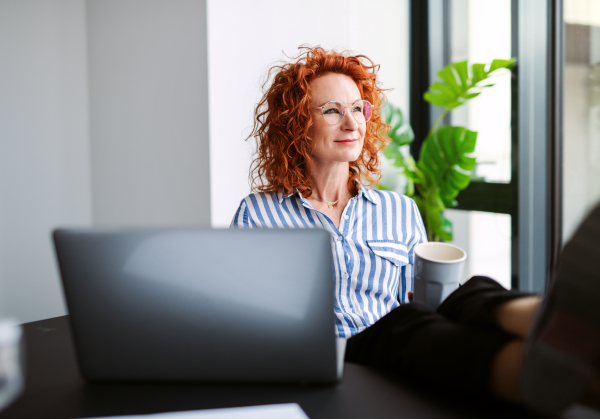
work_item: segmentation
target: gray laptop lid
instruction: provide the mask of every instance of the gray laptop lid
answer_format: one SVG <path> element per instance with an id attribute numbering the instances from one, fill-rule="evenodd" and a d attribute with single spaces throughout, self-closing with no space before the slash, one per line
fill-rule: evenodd
<path id="1" fill-rule="evenodd" d="M 81 369 L 86 378 L 94 380 L 181 380 L 279 382 L 333 382 L 337 379 L 332 256 L 329 233 L 319 229 L 275 230 L 146 229 L 125 230 L 57 229 L 53 235 Z"/>

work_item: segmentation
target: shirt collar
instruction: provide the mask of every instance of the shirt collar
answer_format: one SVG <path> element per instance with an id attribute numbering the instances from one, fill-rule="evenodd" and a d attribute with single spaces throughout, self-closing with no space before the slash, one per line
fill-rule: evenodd
<path id="1" fill-rule="evenodd" d="M 366 187 L 361 184 L 359 184 L 359 195 L 361 194 L 369 201 L 374 204 L 379 204 L 380 202 L 378 194 L 377 194 L 371 189 L 366 188 Z"/>
<path id="2" fill-rule="evenodd" d="M 374 204 L 378 204 L 380 203 L 378 195 L 371 189 L 367 188 L 361 184 L 359 184 L 359 191 L 358 195 L 362 195 L 369 201 Z M 283 201 L 283 200 L 297 194 L 302 198 L 301 194 L 298 192 L 291 192 L 285 193 L 282 191 L 277 192 L 277 200 L 280 205 Z"/>
<path id="3" fill-rule="evenodd" d="M 284 193 L 283 191 L 279 191 L 277 194 L 277 199 L 279 204 L 281 204 L 285 198 L 288 198 L 294 195 L 295 194 L 297 194 L 301 196 L 298 192 L 292 192 Z"/>

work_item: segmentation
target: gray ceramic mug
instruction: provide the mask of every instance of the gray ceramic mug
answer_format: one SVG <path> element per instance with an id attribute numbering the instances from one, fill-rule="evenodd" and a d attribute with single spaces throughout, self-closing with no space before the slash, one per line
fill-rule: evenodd
<path id="1" fill-rule="evenodd" d="M 458 247 L 447 243 L 430 242 L 417 245 L 414 250 L 414 296 L 413 301 L 422 303 L 432 310 L 435 310 L 452 292 L 458 288 L 467 255 L 465 251 Z"/>

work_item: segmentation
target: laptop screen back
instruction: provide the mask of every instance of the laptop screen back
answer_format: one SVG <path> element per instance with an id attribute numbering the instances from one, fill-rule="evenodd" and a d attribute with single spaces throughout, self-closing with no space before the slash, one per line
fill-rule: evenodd
<path id="1" fill-rule="evenodd" d="M 243 230 L 175 229 L 89 230 L 59 229 L 54 232 L 55 244 L 81 368 L 85 377 L 94 380 L 169 380 L 287 382 L 307 381 L 332 382 L 336 380 L 336 363 L 333 300 L 333 269 L 329 234 L 318 229 Z"/>

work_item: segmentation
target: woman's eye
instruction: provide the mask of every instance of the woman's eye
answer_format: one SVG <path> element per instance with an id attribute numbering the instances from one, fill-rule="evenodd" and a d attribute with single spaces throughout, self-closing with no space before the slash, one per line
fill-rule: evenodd
<path id="1" fill-rule="evenodd" d="M 325 114 L 329 114 L 338 113 L 340 112 L 336 109 L 338 108 L 327 108 L 329 109 L 324 109 L 323 112 Z"/>
<path id="2" fill-rule="evenodd" d="M 362 108 L 359 106 L 357 106 L 353 108 L 352 112 L 357 112 L 362 113 Z"/>

